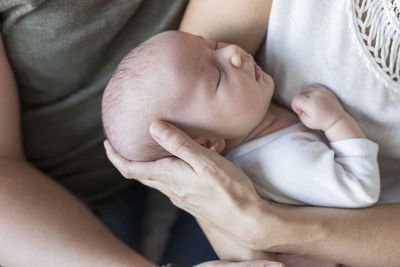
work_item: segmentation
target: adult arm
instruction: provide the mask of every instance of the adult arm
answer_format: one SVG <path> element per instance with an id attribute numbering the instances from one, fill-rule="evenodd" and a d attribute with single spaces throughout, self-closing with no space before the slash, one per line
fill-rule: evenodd
<path id="1" fill-rule="evenodd" d="M 218 41 L 221 43 L 233 43 L 239 45 L 254 55 L 264 38 L 267 31 L 270 11 L 272 4 L 272 0 L 252 0 L 251 2 L 239 0 L 221 0 L 217 1 L 211 0 L 191 0 L 189 3 L 180 26 L 180 30 L 203 36 L 209 39 Z M 265 258 L 273 258 L 267 253 L 252 250 L 244 247 L 226 238 L 216 230 L 211 228 L 206 224 L 198 221 L 209 239 L 220 258 L 224 259 L 239 260 Z"/>
<path id="2" fill-rule="evenodd" d="M 151 128 L 151 132 L 156 141 L 176 157 L 165 158 L 154 162 L 129 162 L 115 153 L 110 146 L 106 145 L 108 157 L 126 178 L 133 178 L 164 193 L 179 207 L 187 211 L 231 239 L 248 248 L 273 252 L 296 254 L 323 260 L 359 266 L 394 266 L 400 262 L 400 234 L 398 230 L 400 223 L 400 204 L 378 205 L 363 209 L 343 209 L 308 207 L 295 207 L 272 203 L 261 199 L 254 190 L 250 181 L 240 170 L 217 153 L 202 147 L 178 129 L 166 123 L 154 122 Z"/>
<path id="3" fill-rule="evenodd" d="M 291 207 L 276 204 L 277 225 L 271 228 L 260 220 L 260 236 L 269 236 L 271 243 L 265 242 L 259 238 L 252 237 L 251 243 L 256 247 L 277 252 L 303 255 L 333 262 L 338 262 L 354 266 L 397 266 L 400 261 L 400 249 L 398 245 L 400 241 L 399 225 L 400 215 L 400 204 L 377 205 L 369 208 L 361 209 L 341 209 L 310 207 Z M 259 217 L 270 216 L 270 207 L 264 206 L 264 215 Z M 284 235 L 279 236 L 273 235 L 274 231 L 285 231 Z"/>
<path id="4" fill-rule="evenodd" d="M 115 237 L 101 223 L 90 211 L 73 196 L 27 162 L 24 157 L 21 141 L 17 88 L 10 66 L 6 57 L 1 35 L 0 37 L 0 179 L 0 265 L 5 266 L 154 266 L 135 253 Z"/>
<path id="5" fill-rule="evenodd" d="M 209 240 L 219 258 L 219 259 L 233 261 L 243 261 L 266 260 L 276 260 L 275 254 L 260 250 L 256 250 L 248 248 L 229 238 L 225 235 L 221 233 L 217 230 L 203 222 L 197 219 L 197 221 Z"/>
<path id="6" fill-rule="evenodd" d="M 267 32 L 269 16 L 272 4 L 272 0 L 254 0 L 250 1 L 236 0 L 191 0 L 186 10 L 180 26 L 180 30 L 203 36 L 209 39 L 223 42 L 236 44 L 242 47 L 249 52 L 254 54 L 264 39 Z"/>

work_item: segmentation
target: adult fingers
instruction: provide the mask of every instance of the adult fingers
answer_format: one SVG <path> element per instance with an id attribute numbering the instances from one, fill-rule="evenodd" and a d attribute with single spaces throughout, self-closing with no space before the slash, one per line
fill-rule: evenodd
<path id="1" fill-rule="evenodd" d="M 182 131 L 174 126 L 168 123 L 161 121 L 156 121 L 151 124 L 150 128 L 150 132 L 153 138 L 164 148 L 173 155 L 181 159 L 187 163 L 195 169 L 202 166 L 207 160 L 210 157 L 211 153 L 217 153 L 203 147 Z"/>
<path id="2" fill-rule="evenodd" d="M 215 267 L 284 267 L 284 265 L 278 262 L 274 262 L 265 260 L 255 260 L 257 261 L 237 262 L 219 261 L 215 261 L 207 262 L 194 266 L 197 267 L 208 267 L 206 266 Z"/>
<path id="3" fill-rule="evenodd" d="M 125 178 L 144 179 L 151 179 L 157 171 L 156 169 L 158 164 L 154 161 L 146 162 L 138 162 L 130 161 L 120 155 L 111 145 L 108 140 L 104 140 L 104 145 L 106 152 L 108 158 L 111 162 L 119 171 Z"/>

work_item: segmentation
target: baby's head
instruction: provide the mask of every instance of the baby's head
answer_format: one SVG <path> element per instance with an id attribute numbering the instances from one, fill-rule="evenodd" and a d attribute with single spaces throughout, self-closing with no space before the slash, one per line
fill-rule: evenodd
<path id="1" fill-rule="evenodd" d="M 268 109 L 274 87 L 272 79 L 254 63 L 253 57 L 237 46 L 224 44 L 179 31 L 171 31 L 156 35 L 131 51 L 121 62 L 108 84 L 103 95 L 102 109 L 103 123 L 106 135 L 113 146 L 119 153 L 130 160 L 143 161 L 153 160 L 170 155 L 150 137 L 149 127 L 152 122 L 161 119 L 172 123 L 203 145 L 221 152 L 226 141 L 239 139 L 247 136 L 263 119 Z"/>

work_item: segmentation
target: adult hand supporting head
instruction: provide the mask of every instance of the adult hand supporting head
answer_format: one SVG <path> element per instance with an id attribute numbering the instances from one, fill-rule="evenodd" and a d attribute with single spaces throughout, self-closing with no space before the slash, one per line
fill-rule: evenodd
<path id="1" fill-rule="evenodd" d="M 129 161 L 118 154 L 106 140 L 105 144 L 107 156 L 124 177 L 135 179 L 148 186 L 156 189 L 167 195 L 176 206 L 183 209 L 204 222 L 245 246 L 253 249 L 257 249 L 252 241 L 260 237 L 251 235 L 258 235 L 257 231 L 249 231 L 249 229 L 258 229 L 257 224 L 261 222 L 259 217 L 261 212 L 257 209 L 269 204 L 259 197 L 248 177 L 237 167 L 216 152 L 203 147 L 197 143 L 184 133 L 170 124 L 160 121 L 152 122 L 150 130 L 152 136 L 157 142 L 174 156 L 157 160 L 152 162 L 135 162 Z M 262 224 L 269 223 L 264 215 Z"/>

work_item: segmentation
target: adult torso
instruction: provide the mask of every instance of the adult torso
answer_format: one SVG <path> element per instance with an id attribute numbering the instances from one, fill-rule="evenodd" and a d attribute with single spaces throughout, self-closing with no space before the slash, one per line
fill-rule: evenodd
<path id="1" fill-rule="evenodd" d="M 61 183 L 89 204 L 99 204 L 126 190 L 128 181 L 123 179 L 107 160 L 102 145 L 104 138 L 101 125 L 100 106 L 102 92 L 115 67 L 128 51 L 152 35 L 164 30 L 177 28 L 187 1 L 163 0 L 120 0 L 116 1 L 96 0 L 11 0 L 1 1 L 0 8 L 2 23 L 2 33 L 8 57 L 17 78 L 20 96 L 24 148 L 29 161 Z"/>

